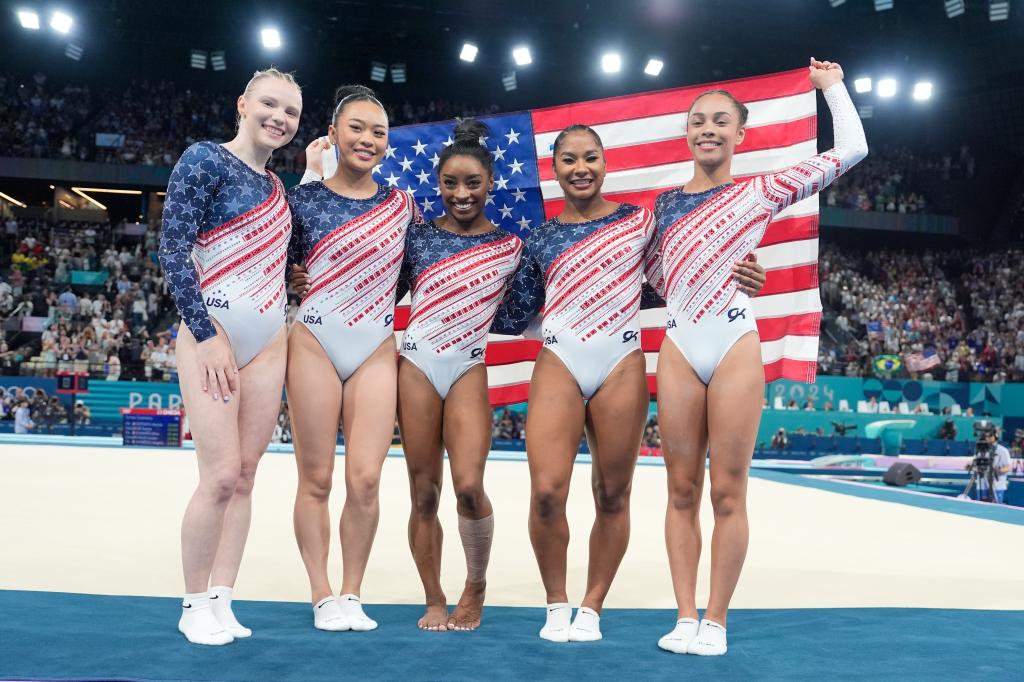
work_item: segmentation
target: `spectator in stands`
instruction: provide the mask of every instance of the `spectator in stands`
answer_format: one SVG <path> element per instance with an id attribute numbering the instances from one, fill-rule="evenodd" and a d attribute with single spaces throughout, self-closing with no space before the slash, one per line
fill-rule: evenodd
<path id="1" fill-rule="evenodd" d="M 804 407 L 804 411 L 815 411 L 816 407 L 813 399 L 808 398 L 805 402 Z"/>
<path id="2" fill-rule="evenodd" d="M 87 425 L 91 424 L 91 409 L 80 399 L 75 401 L 73 415 L 75 424 L 80 425 Z"/>
<path id="3" fill-rule="evenodd" d="M 35 424 L 31 418 L 31 412 L 29 400 L 23 397 L 18 400 L 17 406 L 14 412 L 15 417 L 15 434 L 26 434 L 35 428 Z"/>
<path id="4" fill-rule="evenodd" d="M 957 430 L 953 419 L 946 419 L 940 427 L 937 433 L 937 438 L 939 439 L 952 441 L 956 440 Z"/>

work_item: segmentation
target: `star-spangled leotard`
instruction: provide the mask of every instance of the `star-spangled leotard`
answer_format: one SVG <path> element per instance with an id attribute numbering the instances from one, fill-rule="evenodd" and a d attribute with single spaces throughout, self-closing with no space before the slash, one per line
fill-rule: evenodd
<path id="1" fill-rule="evenodd" d="M 251 362 L 285 324 L 285 271 L 291 223 L 283 185 L 272 172 L 258 173 L 221 145 L 211 142 L 199 142 L 186 149 L 172 172 L 164 205 L 159 257 L 171 293 L 187 328 L 199 343 L 217 334 L 212 319 L 219 323 L 229 339 L 239 368 Z"/>
<path id="2" fill-rule="evenodd" d="M 476 235 L 456 234 L 431 222 L 411 226 L 407 234 L 403 275 L 411 291 L 411 307 L 409 323 L 403 337 L 401 355 L 416 365 L 426 376 L 443 400 L 460 377 L 474 365 L 484 362 L 487 336 L 496 312 L 506 293 L 507 286 L 519 265 L 523 249 L 523 241 L 499 227 Z"/>
<path id="3" fill-rule="evenodd" d="M 287 198 L 293 214 L 292 262 L 304 262 L 311 284 L 302 301 L 297 318 L 317 338 L 342 381 L 347 380 L 393 331 L 396 288 L 401 270 L 408 227 L 421 219 L 412 198 L 407 192 L 383 186 L 371 197 L 363 199 L 346 198 L 318 181 L 294 187 Z"/>
<path id="4" fill-rule="evenodd" d="M 640 317 L 642 276 L 655 248 L 655 226 L 651 210 L 627 204 L 622 204 L 608 216 L 580 223 L 568 224 L 552 219 L 533 230 L 527 238 L 525 252 L 507 301 L 498 312 L 492 331 L 505 334 L 521 334 L 535 315 L 543 309 L 542 331 L 545 348 L 555 353 L 574 377 L 584 398 L 588 399 L 594 395 L 617 364 L 629 353 L 640 349 Z"/>
<path id="5" fill-rule="evenodd" d="M 679 188 L 660 194 L 656 201 L 660 262 L 651 267 L 659 274 L 650 277 L 656 290 L 666 298 L 668 315 L 667 334 L 706 385 L 726 353 L 745 333 L 758 330 L 749 297 L 738 289 L 731 270 L 733 264 L 745 259 L 759 244 L 771 219 L 789 206 L 822 190 L 868 153 L 862 124 L 843 83 L 837 83 L 823 92 L 834 120 L 835 147 L 782 171 L 690 195 Z"/>

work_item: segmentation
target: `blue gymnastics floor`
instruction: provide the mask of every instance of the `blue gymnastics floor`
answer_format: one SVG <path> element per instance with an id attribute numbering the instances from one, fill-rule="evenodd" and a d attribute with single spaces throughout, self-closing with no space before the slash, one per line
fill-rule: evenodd
<path id="1" fill-rule="evenodd" d="M 414 626 L 422 608 L 408 605 L 375 605 L 367 609 L 382 625 L 373 633 L 322 633 L 312 628 L 307 604 L 271 602 L 237 602 L 236 613 L 256 631 L 254 637 L 221 648 L 189 646 L 175 629 L 179 601 L 170 598 L 120 597 L 46 592 L 0 591 L 0 678 L 30 680 L 262 680 L 314 682 L 318 680 L 623 679 L 655 680 L 693 678 L 787 680 L 908 679 L 1021 679 L 1024 612 L 920 609 L 851 609 L 733 610 L 730 614 L 730 652 L 723 658 L 705 658 L 668 654 L 657 649 L 655 640 L 673 624 L 674 612 L 663 610 L 607 609 L 603 618 L 605 641 L 585 644 L 552 644 L 535 636 L 542 617 L 541 609 L 488 607 L 483 629 L 470 633 L 423 633 Z"/>

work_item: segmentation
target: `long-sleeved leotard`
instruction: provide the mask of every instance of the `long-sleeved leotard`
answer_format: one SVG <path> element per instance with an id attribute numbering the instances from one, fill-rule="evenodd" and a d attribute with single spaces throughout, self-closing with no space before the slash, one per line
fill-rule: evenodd
<path id="1" fill-rule="evenodd" d="M 415 364 L 425 375 L 443 400 L 457 380 L 474 365 L 484 362 L 487 336 L 499 305 L 504 299 L 507 287 L 519 265 L 523 249 L 523 240 L 499 228 L 477 235 L 459 235 L 430 222 L 411 226 L 407 235 L 403 276 L 411 291 L 411 307 L 409 323 L 403 337 L 401 355 Z"/>
<path id="2" fill-rule="evenodd" d="M 618 363 L 631 352 L 640 348 L 639 315 L 643 274 L 655 247 L 655 228 L 653 214 L 647 209 L 622 203 L 611 215 L 578 224 L 564 224 L 554 218 L 533 230 L 527 238 L 523 260 L 506 302 L 499 311 L 492 329 L 495 333 L 521 334 L 535 315 L 543 309 L 542 333 L 545 347 L 558 356 L 576 380 L 584 399 L 592 397 Z"/>
<path id="3" fill-rule="evenodd" d="M 838 82 L 823 93 L 834 120 L 835 144 L 833 148 L 785 170 L 693 194 L 685 192 L 680 188 L 667 191 L 657 197 L 655 211 L 658 224 L 661 262 L 651 269 L 663 273 L 650 279 L 665 299 L 668 312 L 667 335 L 676 345 L 705 384 L 709 383 L 715 370 L 733 344 L 747 332 L 757 331 L 748 296 L 737 289 L 731 266 L 747 257 L 759 244 L 770 221 L 787 207 L 822 190 L 867 154 L 867 144 L 858 115 L 843 84 Z"/>
<path id="4" fill-rule="evenodd" d="M 322 182 L 312 182 L 291 189 L 288 198 L 293 217 L 292 262 L 304 262 L 310 281 L 310 286 L 301 303 L 297 321 L 307 327 L 320 343 L 342 381 L 347 380 L 393 331 L 396 287 L 401 273 L 407 228 L 421 219 L 411 196 L 403 191 L 381 186 L 373 196 L 365 199 L 347 198 L 333 191 Z"/>
<path id="5" fill-rule="evenodd" d="M 221 145 L 211 142 L 198 142 L 185 151 L 172 172 L 164 205 L 159 257 L 172 294 L 186 326 L 199 343 L 217 334 L 212 320 L 218 321 L 228 337 L 239 369 L 249 363 L 286 323 L 285 270 L 291 223 L 283 185 L 272 172 L 258 173 Z"/>

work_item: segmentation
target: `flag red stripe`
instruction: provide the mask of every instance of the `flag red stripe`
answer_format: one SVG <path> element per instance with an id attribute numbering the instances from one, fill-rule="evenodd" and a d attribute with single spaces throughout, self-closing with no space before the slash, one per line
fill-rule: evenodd
<path id="1" fill-rule="evenodd" d="M 532 115 L 535 134 L 556 131 L 575 123 L 585 123 L 592 126 L 606 123 L 687 111 L 693 100 L 700 94 L 710 89 L 726 89 L 742 102 L 749 102 L 789 96 L 806 92 L 810 89 L 807 68 L 803 68 L 771 75 L 636 94 L 533 110 Z"/>
<path id="2" fill-rule="evenodd" d="M 766 273 L 767 278 L 764 286 L 758 295 L 764 296 L 818 288 L 818 279 L 817 264 L 813 263 L 786 268 L 775 269 Z"/>
<path id="3" fill-rule="evenodd" d="M 771 382 L 780 379 L 787 379 L 800 382 L 813 383 L 816 371 L 816 361 L 783 358 L 777 361 L 765 365 L 765 382 Z"/>
<path id="4" fill-rule="evenodd" d="M 605 149 L 605 157 L 608 172 L 619 171 L 689 161 L 693 158 L 684 137 L 674 139 Z M 743 153 L 788 146 L 816 138 L 816 116 L 811 116 L 800 120 L 749 128 L 742 146 Z M 549 154 L 538 156 L 538 166 L 541 181 L 554 179 L 554 173 Z M 614 144 L 614 140 L 604 140 L 605 144 Z"/>
<path id="5" fill-rule="evenodd" d="M 529 386 L 528 382 L 503 386 L 495 386 L 489 387 L 489 397 L 491 405 L 496 407 L 526 402 L 528 398 Z"/>
<path id="6" fill-rule="evenodd" d="M 817 238 L 819 234 L 819 216 L 815 215 L 799 216 L 772 221 L 768 226 L 759 246 L 765 246 L 782 243 Z"/>
<path id="7" fill-rule="evenodd" d="M 535 360 L 541 347 L 541 342 L 536 340 L 515 340 L 504 342 L 488 342 L 486 353 L 486 364 L 490 366 L 511 364 Z"/>
<path id="8" fill-rule="evenodd" d="M 759 335 L 761 342 L 774 341 L 787 335 L 802 336 L 817 336 L 819 331 L 821 314 L 820 312 L 788 315 L 774 318 L 760 318 L 756 320 Z"/>

